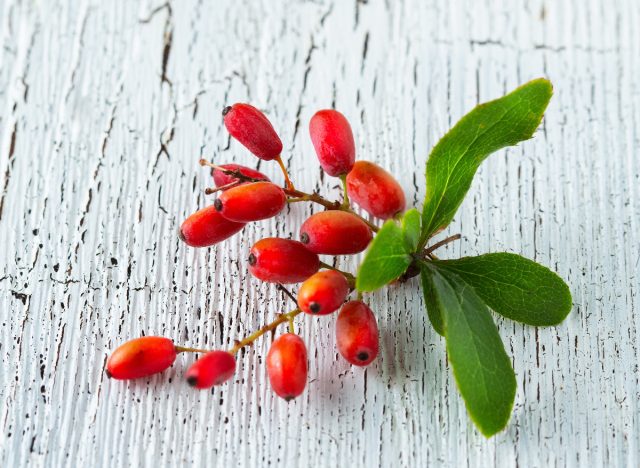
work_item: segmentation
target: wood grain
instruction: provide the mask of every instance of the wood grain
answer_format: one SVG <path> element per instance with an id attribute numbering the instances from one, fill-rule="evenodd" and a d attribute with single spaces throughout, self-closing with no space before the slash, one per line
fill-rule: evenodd
<path id="1" fill-rule="evenodd" d="M 225 1 L 133 2 L 2 0 L 0 6 L 0 466 L 423 466 L 588 467 L 639 466 L 640 418 L 638 278 L 640 271 L 640 132 L 640 5 L 636 0 L 496 1 Z M 423 170 L 431 146 L 466 110 L 541 75 L 553 81 L 556 92 L 541 130 L 531 141 L 493 156 L 481 168 L 471 192 L 447 233 L 463 232 L 463 240 L 442 251 L 444 257 L 505 250 L 520 253 L 552 267 L 570 282 L 576 306 L 562 327 L 537 329 L 499 320 L 499 329 L 515 365 L 519 390 L 508 430 L 487 441 L 471 426 L 447 365 L 443 342 L 428 326 L 417 282 L 372 294 L 369 300 L 378 315 L 382 336 L 381 357 L 368 370 L 352 369 L 337 357 L 332 335 L 334 318 L 300 320 L 297 325 L 310 346 L 310 381 L 305 396 L 289 404 L 272 397 L 263 366 L 269 338 L 243 354 L 235 382 L 212 392 L 195 392 L 182 383 L 182 373 L 193 356 L 181 356 L 169 372 L 142 382 L 125 383 L 106 380 L 103 371 L 107 352 L 123 341 L 144 334 L 162 334 L 189 346 L 222 348 L 290 306 L 285 296 L 247 275 L 245 258 L 251 241 L 267 235 L 293 236 L 312 207 L 295 205 L 288 215 L 247 227 L 243 235 L 209 250 L 190 250 L 178 241 L 175 231 L 186 215 L 209 202 L 201 191 L 212 182 L 196 162 L 201 154 L 220 162 L 256 163 L 224 130 L 219 113 L 225 104 L 248 100 L 266 111 L 283 138 L 286 163 L 299 186 L 339 196 L 336 180 L 321 176 L 307 132 L 308 119 L 319 108 L 335 106 L 351 119 L 359 157 L 377 161 L 398 176 L 412 205 L 419 206 L 424 194 Z M 277 179 L 277 168 L 263 163 L 259 168 Z M 338 260 L 341 266 L 354 270 L 358 259 Z"/>

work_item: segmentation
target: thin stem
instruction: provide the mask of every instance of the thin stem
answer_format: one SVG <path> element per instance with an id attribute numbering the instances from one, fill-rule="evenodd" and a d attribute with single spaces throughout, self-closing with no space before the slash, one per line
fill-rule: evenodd
<path id="1" fill-rule="evenodd" d="M 295 327 L 293 318 L 290 318 L 289 321 L 289 333 L 294 334 L 295 334 Z"/>
<path id="2" fill-rule="evenodd" d="M 457 234 L 450 236 L 435 244 L 426 249 L 425 252 L 426 255 L 429 255 L 436 250 L 441 247 L 452 242 L 461 238 L 461 234 Z"/>
<path id="3" fill-rule="evenodd" d="M 253 343 L 256 339 L 260 337 L 266 333 L 275 329 L 279 325 L 283 323 L 292 320 L 296 316 L 302 312 L 299 308 L 297 308 L 288 313 L 279 315 L 274 321 L 266 325 L 250 335 L 249 335 L 242 340 L 237 342 L 234 347 L 229 350 L 230 354 L 235 354 L 242 348 Z"/>
<path id="4" fill-rule="evenodd" d="M 276 158 L 275 159 L 276 161 L 280 167 L 282 171 L 284 176 L 287 189 L 291 190 L 295 190 L 295 188 L 293 184 L 290 179 L 288 172 L 282 160 L 280 155 Z"/>
<path id="5" fill-rule="evenodd" d="M 209 167 L 220 171 L 228 175 L 232 176 L 240 181 L 247 182 L 262 182 L 265 180 L 250 177 L 243 174 L 238 170 L 231 170 L 217 165 L 210 162 L 203 158 L 199 160 L 199 165 Z"/>
<path id="6" fill-rule="evenodd" d="M 333 270 L 338 272 L 342 274 L 350 281 L 355 281 L 355 276 L 352 274 L 348 272 L 338 269 L 338 268 L 324 262 L 320 261 L 320 265 L 322 269 L 323 268 Z"/>
<path id="7" fill-rule="evenodd" d="M 201 353 L 205 354 L 211 351 L 209 350 L 200 349 L 188 347 L 175 346 L 176 353 L 186 352 L 195 353 Z"/>
<path id="8" fill-rule="evenodd" d="M 278 289 L 287 295 L 294 303 L 295 304 L 297 304 L 297 298 L 285 287 L 282 284 L 278 283 L 276 285 L 277 290 Z"/>
<path id="9" fill-rule="evenodd" d="M 241 184 L 241 181 L 236 180 L 227 184 L 223 185 L 219 187 L 211 188 L 206 188 L 204 192 L 208 195 L 213 194 L 219 191 L 223 191 Z"/>
<path id="10" fill-rule="evenodd" d="M 341 209 L 350 208 L 350 201 L 348 195 L 347 187 L 346 174 L 343 174 L 339 176 L 341 181 L 342 181 L 343 191 L 343 201 L 341 205 Z"/>

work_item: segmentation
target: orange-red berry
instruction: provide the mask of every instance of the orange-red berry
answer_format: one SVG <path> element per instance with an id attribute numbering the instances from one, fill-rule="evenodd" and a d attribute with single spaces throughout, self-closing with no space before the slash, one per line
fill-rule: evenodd
<path id="1" fill-rule="evenodd" d="M 347 189 L 349 198 L 370 214 L 381 219 L 389 219 L 405 209 L 405 196 L 401 187 L 391 174 L 376 164 L 366 161 L 357 161 L 347 176 Z"/>
<path id="2" fill-rule="evenodd" d="M 329 314 L 337 310 L 344 301 L 349 292 L 349 283 L 342 273 L 332 270 L 324 270 L 316 273 L 307 279 L 300 287 L 298 292 L 297 301 L 298 305 L 302 311 L 310 314 L 323 315 Z"/>
<path id="3" fill-rule="evenodd" d="M 379 351 L 379 342 L 378 329 L 375 317 L 371 310 L 367 305 L 360 301 L 350 301 L 343 306 L 339 312 L 336 324 L 336 340 L 338 349 L 341 355 L 350 363 L 359 366 L 365 366 L 374 360 Z"/>
<path id="4" fill-rule="evenodd" d="M 279 137 L 267 117 L 259 110 L 248 104 L 238 103 L 223 109 L 224 123 L 230 134 L 256 156 L 264 160 L 271 160 L 276 158 L 281 154 L 283 146 Z"/>
<path id="5" fill-rule="evenodd" d="M 213 205 L 198 211 L 187 218 L 180 227 L 179 234 L 180 238 L 188 245 L 194 247 L 205 247 L 213 245 L 230 237 L 241 230 L 246 224 L 231 221 L 222 216 Z"/>
<path id="6" fill-rule="evenodd" d="M 308 371 L 308 360 L 306 347 L 302 339 L 297 335 L 291 333 L 287 333 L 277 338 L 271 346 L 266 359 L 266 363 L 270 384 L 277 395 L 288 401 L 302 394 L 307 383 Z"/>
<path id="7" fill-rule="evenodd" d="M 330 210 L 314 214 L 303 223 L 300 230 L 300 240 L 310 250 L 315 253 L 333 255 L 354 254 L 364 251 L 372 239 L 372 234 L 371 230 L 364 221 L 355 215 L 347 212 L 336 210 Z"/>
<path id="8" fill-rule="evenodd" d="M 135 379 L 145 377 L 164 371 L 172 365 L 177 355 L 175 346 L 171 339 L 155 336 L 148 336 L 131 340 L 123 344 L 113 351 L 107 360 L 106 371 L 108 377 L 121 380 Z"/>
<path id="9" fill-rule="evenodd" d="M 215 200 L 214 205 L 223 217 L 231 221 L 247 223 L 248 222 L 267 219 L 276 215 L 283 209 L 286 204 L 286 196 L 282 188 L 270 182 L 253 182 L 236 186 L 225 191 Z"/>
<path id="10" fill-rule="evenodd" d="M 310 120 L 309 128 L 311 139 L 321 166 L 325 172 L 331 176 L 339 176 L 347 173 L 352 169 L 355 159 L 355 146 L 353 134 L 349 123 L 343 114 L 335 110 L 330 109 L 318 111 Z"/>
<path id="11" fill-rule="evenodd" d="M 271 181 L 267 176 L 256 170 L 248 167 L 236 164 L 226 164 L 219 167 L 232 171 L 236 171 L 247 177 L 264 181 Z M 240 180 L 238 178 L 217 168 L 213 168 L 211 172 L 216 187 L 223 187 Z"/>
<path id="12" fill-rule="evenodd" d="M 303 281 L 318 271 L 320 264 L 318 255 L 306 249 L 302 243 L 293 240 L 277 238 L 266 238 L 255 243 L 251 249 L 248 261 L 250 273 L 255 277 L 265 282 L 286 283 L 295 283 Z"/>
<path id="13" fill-rule="evenodd" d="M 190 366 L 185 375 L 188 384 L 199 389 L 205 389 L 210 388 L 215 385 L 219 385 L 230 379 L 234 374 L 236 367 L 236 361 L 234 356 L 230 353 L 226 351 L 216 350 L 207 353 Z"/>

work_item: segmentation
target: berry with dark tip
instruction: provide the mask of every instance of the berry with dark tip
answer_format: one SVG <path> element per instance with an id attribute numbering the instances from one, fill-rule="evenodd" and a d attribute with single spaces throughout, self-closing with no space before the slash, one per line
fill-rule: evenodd
<path id="1" fill-rule="evenodd" d="M 302 282 L 318 271 L 320 264 L 318 255 L 306 249 L 302 243 L 293 240 L 278 238 L 266 238 L 255 243 L 251 249 L 248 261 L 250 274 L 262 281 L 287 284 Z"/>
<path id="2" fill-rule="evenodd" d="M 298 291 L 297 302 L 300 309 L 307 313 L 317 315 L 327 315 L 337 310 L 344 301 L 349 292 L 349 283 L 342 273 L 332 270 L 324 270 L 316 273 L 307 279 L 300 287 Z"/>
<path id="3" fill-rule="evenodd" d="M 401 187 L 391 174 L 376 164 L 366 161 L 358 161 L 346 177 L 348 197 L 372 216 L 382 219 L 391 218 L 405 209 L 405 196 Z"/>
<path id="4" fill-rule="evenodd" d="M 264 181 L 271 181 L 267 176 L 256 170 L 248 167 L 236 164 L 226 164 L 218 167 L 232 171 L 236 171 L 247 177 Z M 228 174 L 219 169 L 213 168 L 211 172 L 216 187 L 221 187 L 226 186 L 235 182 L 239 182 L 238 178 L 230 174 Z"/>
<path id="5" fill-rule="evenodd" d="M 277 395 L 288 401 L 302 394 L 307 383 L 308 371 L 308 360 L 306 347 L 302 339 L 297 335 L 290 333 L 286 333 L 277 338 L 272 344 L 267 355 L 266 362 L 268 376 L 272 388 Z"/>
<path id="6" fill-rule="evenodd" d="M 249 104 L 237 103 L 224 109 L 223 112 L 224 123 L 230 134 L 256 156 L 264 160 L 272 160 L 276 158 L 281 154 L 283 146 L 279 137 L 267 117 L 259 110 Z"/>
<path id="7" fill-rule="evenodd" d="M 205 247 L 213 245 L 230 237 L 241 230 L 246 224 L 228 220 L 219 213 L 213 205 L 196 212 L 187 218 L 182 224 L 179 231 L 179 237 L 188 245 L 194 247 Z"/>
<path id="8" fill-rule="evenodd" d="M 177 352 L 173 341 L 167 338 L 156 336 L 148 336 L 131 340 L 123 344 L 114 350 L 107 360 L 106 371 L 108 377 L 120 380 L 124 380 L 135 379 L 145 377 L 164 371 L 172 365 L 175 360 Z"/>
<path id="9" fill-rule="evenodd" d="M 343 114 L 335 110 L 330 109 L 318 111 L 310 120 L 309 128 L 311 139 L 321 166 L 326 173 L 334 177 L 346 174 L 352 169 L 355 159 L 355 144 L 353 134 L 349 123 Z"/>
<path id="10" fill-rule="evenodd" d="M 376 358 L 379 350 L 379 342 L 378 329 L 376 319 L 373 313 L 369 307 L 361 301 L 356 300 L 346 303 L 340 310 L 336 323 L 336 340 L 338 349 L 341 355 L 349 362 L 354 365 L 361 366 L 366 366 Z"/>
<path id="11" fill-rule="evenodd" d="M 185 375 L 188 384 L 199 389 L 207 389 L 213 386 L 222 384 L 232 377 L 236 368 L 236 362 L 235 358 L 230 352 L 217 350 L 206 353 L 189 367 Z"/>
<path id="12" fill-rule="evenodd" d="M 300 240 L 311 251 L 320 254 L 337 255 L 354 254 L 364 251 L 372 240 L 372 232 L 365 222 L 354 214 L 337 210 L 330 210 L 314 214 L 303 223 L 300 230 Z"/>
<path id="13" fill-rule="evenodd" d="M 225 191 L 215 200 L 214 205 L 215 209 L 225 218 L 231 221 L 247 223 L 253 221 L 257 221 L 270 218 L 278 214 L 283 209 L 286 204 L 286 196 L 282 188 L 270 182 L 253 182 L 239 185 Z"/>

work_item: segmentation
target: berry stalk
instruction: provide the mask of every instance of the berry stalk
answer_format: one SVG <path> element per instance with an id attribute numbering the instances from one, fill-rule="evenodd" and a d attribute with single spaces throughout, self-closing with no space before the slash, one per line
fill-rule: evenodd
<path id="1" fill-rule="evenodd" d="M 280 314 L 274 321 L 266 325 L 255 332 L 249 335 L 242 340 L 237 342 L 234 347 L 229 350 L 229 353 L 235 354 L 244 347 L 252 344 L 257 339 L 266 333 L 276 329 L 281 324 L 287 322 L 292 323 L 293 318 L 302 313 L 301 309 L 297 308 L 285 314 Z"/>

